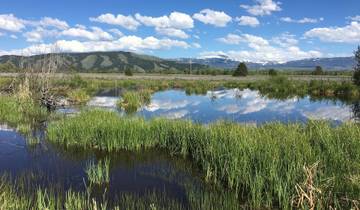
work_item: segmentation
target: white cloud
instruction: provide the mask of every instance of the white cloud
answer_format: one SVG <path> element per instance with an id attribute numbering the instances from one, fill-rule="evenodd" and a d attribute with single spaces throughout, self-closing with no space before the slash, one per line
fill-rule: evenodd
<path id="1" fill-rule="evenodd" d="M 170 36 L 171 37 L 175 37 L 183 39 L 185 39 L 189 38 L 189 35 L 184 32 L 183 30 L 172 28 L 156 28 L 157 33 L 161 34 L 162 35 Z"/>
<path id="2" fill-rule="evenodd" d="M 202 47 L 201 46 L 199 43 L 193 43 L 192 45 L 193 47 L 198 49 Z"/>
<path id="3" fill-rule="evenodd" d="M 155 27 L 156 32 L 162 35 L 165 35 L 184 39 L 189 38 L 189 35 L 184 32 L 183 29 L 190 29 L 194 27 L 194 22 L 192 18 L 188 15 L 184 13 L 176 12 L 172 12 L 169 16 L 153 17 L 147 16 L 143 16 L 139 13 L 135 15 L 135 17 L 138 21 L 147 26 L 154 27 Z"/>
<path id="4" fill-rule="evenodd" d="M 142 14 L 137 13 L 135 16 L 136 19 L 145 25 L 148 26 L 159 28 L 168 28 L 185 29 L 189 29 L 194 27 L 194 22 L 192 18 L 187 14 L 178 12 L 173 12 L 168 16 L 155 17 L 145 16 L 140 15 Z"/>
<path id="5" fill-rule="evenodd" d="M 219 38 L 217 40 L 226 44 L 231 44 L 235 45 L 239 44 L 244 41 L 244 38 L 241 36 L 234 34 L 229 34 L 225 37 Z"/>
<path id="6" fill-rule="evenodd" d="M 53 27 L 64 30 L 65 29 L 66 29 L 70 26 L 66 23 L 68 22 L 66 22 L 55 18 L 45 17 L 41 19 L 38 24 L 43 27 Z"/>
<path id="7" fill-rule="evenodd" d="M 48 30 L 41 27 L 37 27 L 37 28 L 31 31 L 29 31 L 23 34 L 23 35 L 26 39 L 26 41 L 31 42 L 43 42 L 43 39 L 47 37 L 50 37 L 58 35 L 59 32 L 56 30 Z"/>
<path id="8" fill-rule="evenodd" d="M 92 31 L 81 28 L 70 28 L 65 30 L 61 32 L 61 35 L 66 36 L 74 37 L 83 38 L 94 41 L 105 40 L 112 40 L 113 38 L 113 36 L 107 32 L 102 30 L 101 28 L 95 27 L 91 27 L 91 30 Z"/>
<path id="9" fill-rule="evenodd" d="M 12 14 L 3 14 L 1 15 L 0 16 L 0 29 L 2 29 L 8 31 L 15 32 L 19 32 L 26 27 L 25 26 L 24 20 L 20 19 L 16 17 Z"/>
<path id="10" fill-rule="evenodd" d="M 316 18 L 310 18 L 306 17 L 298 20 L 294 19 L 293 19 L 290 17 L 282 17 L 280 20 L 284 22 L 291 23 L 298 23 L 302 24 L 309 23 L 316 23 L 320 22 L 324 20 L 324 18 L 314 19 Z"/>
<path id="11" fill-rule="evenodd" d="M 360 22 L 360 15 L 358 15 L 353 17 L 349 17 L 346 19 L 352 20 L 350 21 L 355 21 Z"/>
<path id="12" fill-rule="evenodd" d="M 282 47 L 287 47 L 296 46 L 298 44 L 298 40 L 294 38 L 296 36 L 288 33 L 284 33 L 279 36 L 273 38 L 272 41 L 274 43 Z"/>
<path id="13" fill-rule="evenodd" d="M 236 21 L 240 22 L 239 23 L 239 25 L 246 26 L 256 27 L 257 26 L 261 23 L 259 21 L 256 17 L 246 16 L 242 16 L 240 17 L 236 17 Z"/>
<path id="14" fill-rule="evenodd" d="M 111 29 L 108 31 L 119 37 L 125 36 L 124 35 L 120 30 L 113 28 L 114 29 Z"/>
<path id="15" fill-rule="evenodd" d="M 255 0 L 256 4 L 251 6 L 247 5 L 241 5 L 239 6 L 245 9 L 251 14 L 257 16 L 271 15 L 272 12 L 281 11 L 280 2 L 275 2 L 271 0 Z"/>
<path id="16" fill-rule="evenodd" d="M 175 47 L 184 48 L 189 48 L 190 46 L 185 42 L 176 40 L 168 39 L 158 39 L 152 36 L 144 38 L 139 37 L 135 36 L 123 36 L 117 40 L 107 41 L 87 41 L 83 42 L 76 40 L 59 40 L 52 44 L 42 44 L 32 45 L 26 48 L 22 49 L 8 51 L 4 51 L 0 52 L 1 55 L 32 55 L 48 53 L 55 52 L 81 52 L 104 51 L 111 51 L 126 50 L 130 51 L 141 52 L 145 50 L 163 50 L 170 49 Z"/>
<path id="17" fill-rule="evenodd" d="M 327 42 L 348 43 L 359 43 L 360 41 L 360 22 L 355 22 L 355 21 L 350 23 L 350 24 L 343 27 L 341 27 L 315 28 L 305 33 L 305 37 L 312 38 L 318 38 L 323 41 Z"/>
<path id="18" fill-rule="evenodd" d="M 193 15 L 193 18 L 197 20 L 206 24 L 210 24 L 215 26 L 218 27 L 226 27 L 226 26 L 232 19 L 231 17 L 224 12 L 222 11 L 216 11 L 209 9 L 203 9 L 205 10 L 201 10 L 200 12 Z"/>
<path id="19" fill-rule="evenodd" d="M 257 62 L 264 63 L 272 61 L 280 62 L 281 63 L 292 60 L 296 60 L 317 57 L 323 57 L 322 53 L 317 51 L 304 51 L 300 49 L 297 45 L 297 41 L 293 35 L 288 34 L 284 34 L 274 40 L 268 40 L 258 36 L 247 34 L 238 35 L 234 34 L 229 34 L 225 37 L 219 38 L 218 41 L 228 44 L 235 45 L 243 44 L 247 44 L 249 50 L 231 51 L 226 52 L 218 51 L 202 52 L 199 57 L 227 57 L 234 60 L 241 61 Z M 286 43 L 280 44 L 276 41 L 281 41 L 282 40 Z M 277 45 L 280 46 L 272 46 L 271 41 Z"/>
<path id="20" fill-rule="evenodd" d="M 119 14 L 116 16 L 115 16 L 112 14 L 106 13 L 108 14 L 103 14 L 95 18 L 90 18 L 90 21 L 96 22 L 109 24 L 112 25 L 116 25 L 120 26 L 129 30 L 136 30 L 140 25 L 140 23 L 134 19 L 131 15 L 127 16 L 126 16 Z"/>

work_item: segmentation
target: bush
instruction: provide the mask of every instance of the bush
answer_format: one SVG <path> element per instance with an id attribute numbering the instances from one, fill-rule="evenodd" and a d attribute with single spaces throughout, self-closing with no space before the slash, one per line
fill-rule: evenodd
<path id="1" fill-rule="evenodd" d="M 248 70 L 246 64 L 243 62 L 241 62 L 238 66 L 236 70 L 233 72 L 233 76 L 242 76 L 244 77 L 248 75 Z"/>
<path id="2" fill-rule="evenodd" d="M 125 72 L 124 72 L 126 76 L 133 76 L 133 73 L 131 69 L 130 68 L 126 68 Z"/>
<path id="3" fill-rule="evenodd" d="M 277 75 L 277 71 L 273 69 L 270 69 L 268 73 L 270 76 L 276 76 Z"/>

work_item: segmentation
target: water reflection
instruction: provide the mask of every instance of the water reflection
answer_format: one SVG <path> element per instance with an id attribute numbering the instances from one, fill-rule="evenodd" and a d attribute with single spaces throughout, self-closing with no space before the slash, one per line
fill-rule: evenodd
<path id="1" fill-rule="evenodd" d="M 184 91 L 172 90 L 154 93 L 151 104 L 141 109 L 138 114 L 147 118 L 157 117 L 159 116 L 174 119 L 183 118 L 202 123 L 207 123 L 219 120 L 227 120 L 245 123 L 255 123 L 259 124 L 273 121 L 290 122 L 305 122 L 310 119 L 324 120 L 328 120 L 336 122 L 343 122 L 352 120 L 352 108 L 340 101 L 330 101 L 326 100 L 318 101 L 314 101 L 309 97 L 301 98 L 297 97 L 281 100 L 265 98 L 258 91 L 233 89 L 225 90 L 210 91 L 204 96 L 195 95 L 188 96 Z"/>
<path id="2" fill-rule="evenodd" d="M 243 123 L 251 123 L 260 124 L 273 121 L 288 122 L 305 122 L 310 119 L 319 120 L 329 120 L 338 123 L 359 119 L 359 102 L 350 105 L 339 100 L 333 100 L 315 99 L 308 96 L 304 97 L 295 97 L 284 99 L 277 99 L 264 97 L 257 91 L 246 89 L 242 90 L 236 89 L 225 89 L 223 90 L 209 91 L 204 95 L 187 95 L 185 91 L 177 90 L 170 90 L 158 92 L 153 95 L 150 103 L 138 110 L 137 115 L 142 116 L 148 119 L 155 117 L 162 117 L 172 119 L 189 119 L 193 121 L 205 124 L 219 120 L 228 120 Z M 87 105 L 93 107 L 98 107 L 115 110 L 117 100 L 120 98 L 116 96 L 95 96 Z"/>

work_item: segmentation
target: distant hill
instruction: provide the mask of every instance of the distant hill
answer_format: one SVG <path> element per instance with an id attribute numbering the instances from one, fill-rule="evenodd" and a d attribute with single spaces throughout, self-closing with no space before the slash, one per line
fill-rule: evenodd
<path id="1" fill-rule="evenodd" d="M 182 73 L 190 70 L 190 62 L 192 70 L 208 70 L 209 68 L 222 69 L 234 69 L 240 62 L 232 60 L 224 56 L 217 58 L 195 59 L 184 58 L 176 59 L 164 59 L 157 57 L 127 52 L 118 51 L 120 52 L 100 52 L 78 53 L 68 53 L 50 54 L 53 58 L 55 57 L 59 64 L 58 72 L 67 72 L 71 71 L 82 72 L 122 72 L 126 69 L 129 68 L 136 72 L 155 72 Z M 318 65 L 322 66 L 324 70 L 351 70 L 355 64 L 354 57 L 335 57 L 333 58 L 320 58 L 291 61 L 284 63 L 269 62 L 264 64 L 247 62 L 248 68 L 254 70 L 271 69 L 269 68 L 288 70 L 313 70 Z M 39 55 L 27 57 L 11 55 L 0 56 L 0 72 L 18 71 L 20 67 L 29 65 L 34 66 L 40 66 L 48 61 L 49 55 Z"/>
<path id="2" fill-rule="evenodd" d="M 336 57 L 332 58 L 323 58 L 307 59 L 285 62 L 287 63 L 281 63 L 271 62 L 263 64 L 259 63 L 255 63 L 247 62 L 247 66 L 251 69 L 255 70 L 268 69 L 272 68 L 276 69 L 293 70 L 313 70 L 317 65 L 322 66 L 326 70 L 349 70 L 354 68 L 355 62 L 354 57 Z M 234 69 L 240 63 L 225 57 L 220 57 L 218 58 L 196 59 L 191 59 L 192 62 L 207 65 L 211 67 L 217 68 L 230 69 Z M 177 61 L 186 62 L 190 62 L 190 59 L 186 58 L 182 58 Z"/>
<path id="3" fill-rule="evenodd" d="M 171 60 L 162 59 L 157 57 L 137 54 L 129 52 L 123 52 L 101 52 L 79 53 L 66 53 L 52 54 L 51 56 L 57 60 L 59 64 L 59 71 L 62 72 L 72 71 L 83 72 L 122 72 L 126 69 L 129 68 L 137 72 L 158 72 L 162 71 L 177 72 L 183 72 L 189 70 L 190 66 L 188 63 Z M 19 56 L 7 55 L 0 57 L 0 71 L 4 72 L 8 69 L 14 69 L 22 67 L 20 66 L 36 65 L 40 66 L 40 64 L 48 61 L 49 55 L 39 55 L 27 57 Z M 201 70 L 209 68 L 207 65 L 201 64 L 192 64 L 191 66 L 193 70 Z"/>

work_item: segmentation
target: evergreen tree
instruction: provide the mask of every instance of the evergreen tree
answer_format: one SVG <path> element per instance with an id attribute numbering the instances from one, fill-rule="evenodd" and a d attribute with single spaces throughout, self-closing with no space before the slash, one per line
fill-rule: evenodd
<path id="1" fill-rule="evenodd" d="M 323 75 L 324 73 L 324 72 L 321 66 L 316 66 L 315 70 L 313 71 L 313 75 Z"/>
<path id="2" fill-rule="evenodd" d="M 355 65 L 354 71 L 355 69 L 353 76 L 353 78 L 354 84 L 360 87 L 360 46 L 358 46 L 358 48 L 356 52 L 355 53 L 356 67 Z"/>
<path id="3" fill-rule="evenodd" d="M 277 75 L 277 71 L 274 69 L 270 69 L 268 73 L 270 76 L 276 76 Z"/>
<path id="4" fill-rule="evenodd" d="M 248 75 L 248 70 L 246 64 L 243 62 L 241 62 L 238 66 L 236 70 L 233 72 L 233 76 L 242 76 L 244 77 Z"/>

